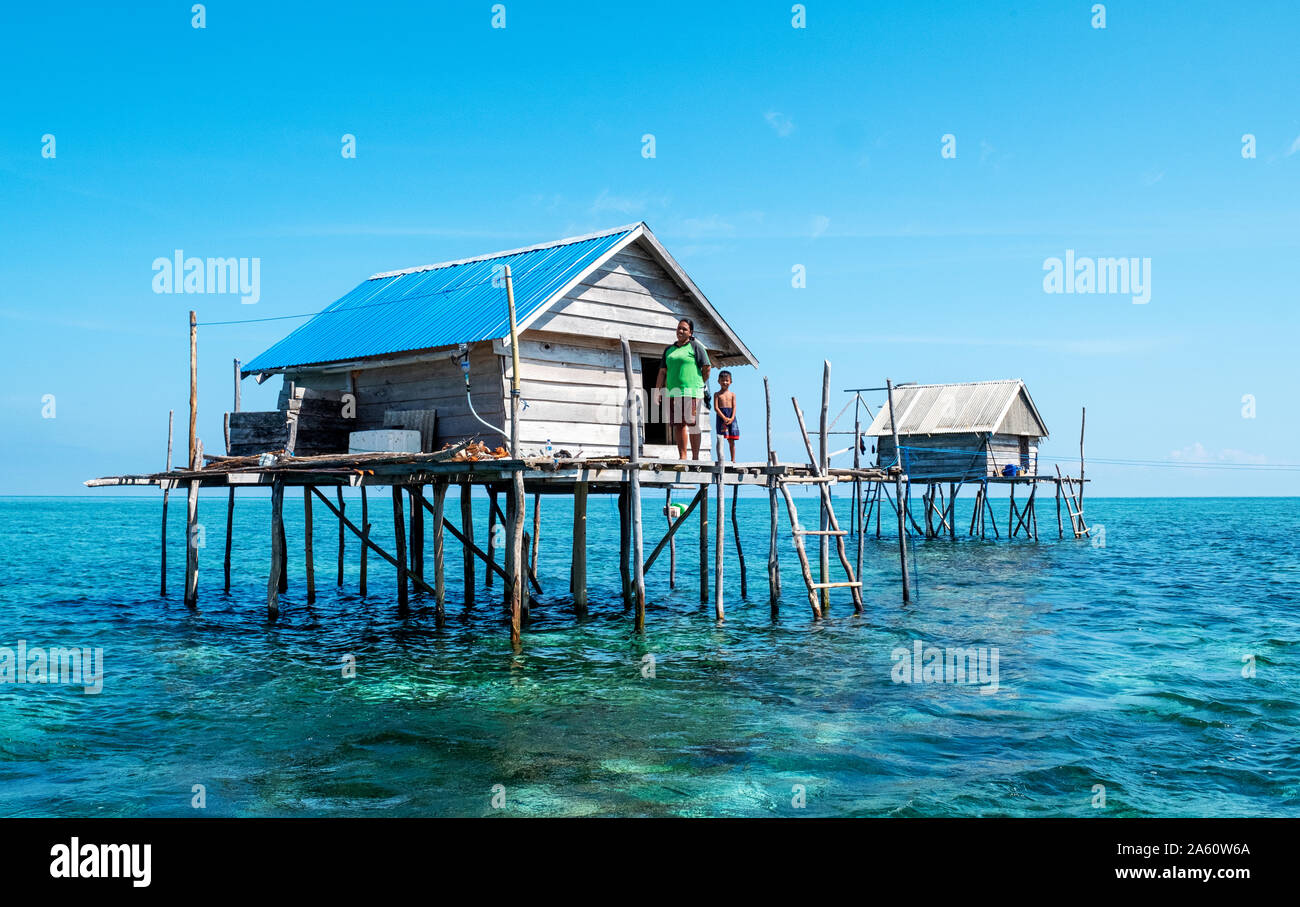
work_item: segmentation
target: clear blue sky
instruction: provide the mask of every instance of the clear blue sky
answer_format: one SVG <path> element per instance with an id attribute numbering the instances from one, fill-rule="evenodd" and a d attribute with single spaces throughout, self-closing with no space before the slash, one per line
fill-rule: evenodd
<path id="1" fill-rule="evenodd" d="M 1105 466 L 1099 458 L 1298 464 L 1296 315 L 1300 228 L 1300 9 L 1292 3 L 1109 2 L 1104 30 L 1091 28 L 1091 2 L 880 3 L 808 1 L 806 29 L 791 28 L 791 2 L 653 4 L 506 2 L 506 29 L 491 28 L 490 1 L 412 4 L 207 3 L 206 29 L 191 28 L 190 4 L 6 4 L 0 18 L 0 327 L 4 340 L 0 494 L 79 493 L 85 477 L 162 467 L 169 407 L 183 439 L 188 394 L 187 309 L 206 321 L 316 312 L 374 272 L 473 255 L 645 219 L 763 362 L 736 376 L 747 431 L 740 458 L 761 459 L 761 373 L 770 375 L 779 401 L 778 442 L 787 458 L 800 456 L 787 397 L 816 408 L 822 357 L 832 360 L 835 386 L 1023 377 L 1052 431 L 1044 455 L 1077 455 L 1079 408 L 1086 404 L 1094 495 L 1300 494 L 1300 472 Z M 231 406 L 231 358 L 250 359 L 299 321 L 205 328 L 200 335 L 200 432 L 209 451 L 221 450 L 221 414 Z M 261 258 L 261 300 L 153 294 L 151 262 L 180 248 L 189 255 Z M 1081 256 L 1151 258 L 1151 302 L 1135 306 L 1126 295 L 1046 295 L 1042 262 L 1069 249 Z M 245 408 L 269 408 L 276 387 L 244 385 Z M 792 265 L 807 266 L 807 288 L 791 288 Z M 356 159 L 340 156 L 342 134 L 356 135 Z M 942 135 L 956 136 L 956 158 L 940 157 Z M 1257 158 L 1242 158 L 1244 133 L 1256 135 Z M 42 418 L 42 395 L 55 394 L 56 418 Z M 1242 395 L 1255 395 L 1256 418 L 1242 418 Z M 656 136 L 656 158 L 641 156 L 643 134 Z M 42 157 L 43 135 L 55 136 L 56 158 Z"/>

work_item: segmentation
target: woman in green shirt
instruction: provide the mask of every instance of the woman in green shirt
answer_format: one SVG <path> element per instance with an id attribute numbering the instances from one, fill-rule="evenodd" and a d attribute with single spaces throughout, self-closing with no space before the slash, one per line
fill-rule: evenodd
<path id="1" fill-rule="evenodd" d="M 693 321 L 684 318 L 679 321 L 676 331 L 676 343 L 666 348 L 655 386 L 667 390 L 668 423 L 681 460 L 686 458 L 687 438 L 689 433 L 693 459 L 698 459 L 701 442 L 700 408 L 711 367 L 706 350 L 693 336 Z"/>

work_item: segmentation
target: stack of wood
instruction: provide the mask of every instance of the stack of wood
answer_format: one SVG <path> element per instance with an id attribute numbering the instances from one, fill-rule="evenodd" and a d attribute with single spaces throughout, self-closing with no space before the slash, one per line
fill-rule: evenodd
<path id="1" fill-rule="evenodd" d="M 343 418 L 344 406 L 341 392 L 316 390 L 290 385 L 281 396 L 281 409 L 270 412 L 235 412 L 230 414 L 230 456 L 246 456 L 275 451 L 288 451 L 297 456 L 346 453 L 348 449 L 348 435 L 354 426 L 354 419 Z"/>

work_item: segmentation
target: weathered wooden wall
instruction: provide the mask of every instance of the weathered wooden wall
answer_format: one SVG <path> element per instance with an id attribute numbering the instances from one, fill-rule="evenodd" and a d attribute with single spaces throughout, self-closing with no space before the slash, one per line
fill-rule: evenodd
<path id="1" fill-rule="evenodd" d="M 965 433 L 960 434 L 912 435 L 899 438 L 906 449 L 906 466 L 910 478 L 917 480 L 932 478 L 954 479 L 963 478 L 968 479 L 1000 474 L 1002 467 L 1009 464 L 1020 465 L 1020 447 L 1019 436 L 1007 434 L 995 434 L 985 446 L 986 434 Z M 892 438 L 886 436 L 876 439 L 879 463 L 892 463 L 895 456 Z M 1037 438 L 1030 437 L 1028 448 L 1031 475 L 1037 460 Z"/>

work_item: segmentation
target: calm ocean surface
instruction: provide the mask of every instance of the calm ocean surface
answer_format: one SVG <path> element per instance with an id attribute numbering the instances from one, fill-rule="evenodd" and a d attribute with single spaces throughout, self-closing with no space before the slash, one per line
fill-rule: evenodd
<path id="1" fill-rule="evenodd" d="M 462 604 L 459 546 L 448 536 L 448 621 L 441 631 L 419 595 L 408 619 L 396 615 L 394 570 L 371 556 L 369 598 L 358 597 L 358 542 L 348 535 L 346 584 L 336 587 L 336 524 L 322 505 L 315 506 L 318 600 L 305 605 L 301 496 L 285 495 L 291 583 L 278 623 L 265 620 L 269 498 L 240 498 L 231 595 L 221 594 L 225 497 L 201 499 L 200 609 L 183 608 L 184 494 L 172 495 L 168 598 L 158 597 L 159 498 L 0 498 L 0 539 L 7 555 L 0 593 L 0 645 L 102 647 L 105 672 L 101 695 L 66 685 L 0 685 L 0 816 L 636 815 L 651 816 L 1300 816 L 1300 499 L 1090 499 L 1089 522 L 1105 525 L 1105 546 L 1056 538 L 1052 499 L 1039 509 L 1041 542 L 915 541 L 918 598 L 902 606 L 895 541 L 868 539 L 865 556 L 865 615 L 854 618 L 848 593 L 836 589 L 830 621 L 813 624 L 783 513 L 780 553 L 785 591 L 779 620 L 769 619 L 765 570 L 768 516 L 765 497 L 739 502 L 751 597 L 743 603 L 730 538 L 724 625 L 699 601 L 695 527 L 680 532 L 677 590 L 669 590 L 667 552 L 650 572 L 647 632 L 638 638 L 618 596 L 617 512 L 612 499 L 592 497 L 589 523 L 591 615 L 575 620 L 567 593 L 571 509 L 568 498 L 544 498 L 538 598 L 520 655 L 512 652 L 501 616 L 499 580 L 468 614 Z M 997 648 L 998 690 L 957 683 L 895 683 L 891 652 L 924 646 Z M 377 542 L 391 551 L 391 497 L 381 488 L 370 495 Z M 663 531 L 662 494 L 646 494 L 647 552 Z M 474 501 L 479 542 L 486 537 L 485 499 Z M 206 786 L 206 811 L 190 807 L 195 784 Z M 816 519 L 815 498 L 798 498 L 805 522 Z M 493 785 L 504 786 L 505 809 L 492 808 Z M 356 658 L 355 678 L 342 676 L 346 655 Z M 654 655 L 654 678 L 642 677 L 645 655 Z"/>

